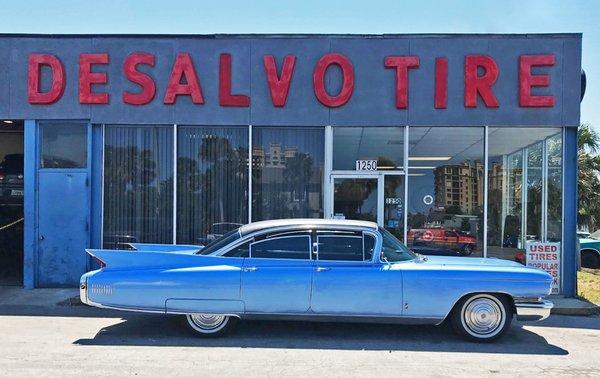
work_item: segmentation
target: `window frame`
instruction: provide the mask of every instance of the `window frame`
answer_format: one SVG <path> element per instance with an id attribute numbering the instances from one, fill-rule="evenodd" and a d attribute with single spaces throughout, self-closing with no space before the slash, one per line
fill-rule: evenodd
<path id="1" fill-rule="evenodd" d="M 320 244 L 318 241 L 319 236 L 318 233 L 319 230 L 315 230 L 316 232 L 316 257 L 314 260 L 318 262 L 338 262 L 342 263 L 365 264 L 373 264 L 375 256 L 376 255 L 381 243 L 380 240 L 375 232 L 371 232 L 363 229 L 357 230 L 339 230 L 341 229 L 333 230 L 326 229 L 320 231 L 334 234 L 332 235 L 323 235 L 320 237 L 347 237 L 360 238 L 362 239 L 363 253 L 363 261 L 349 260 L 321 260 L 319 257 L 319 249 Z M 368 235 L 374 238 L 373 253 L 371 259 L 365 260 L 365 252 L 364 248 L 365 244 L 365 235 Z M 347 235 L 348 232 L 360 232 L 362 236 L 354 235 Z M 334 235 L 339 232 L 341 234 Z"/>

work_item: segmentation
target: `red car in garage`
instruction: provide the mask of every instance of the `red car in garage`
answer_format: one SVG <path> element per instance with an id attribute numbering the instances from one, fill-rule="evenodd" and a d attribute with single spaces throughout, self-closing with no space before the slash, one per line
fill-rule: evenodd
<path id="1" fill-rule="evenodd" d="M 477 240 L 475 236 L 462 231 L 447 229 L 443 227 L 432 227 L 428 228 L 410 229 L 407 236 L 409 244 L 412 243 L 413 246 L 428 247 L 433 247 L 437 249 L 451 251 L 458 255 L 465 256 L 471 255 L 476 248 Z M 422 253 L 428 254 L 425 248 Z"/>

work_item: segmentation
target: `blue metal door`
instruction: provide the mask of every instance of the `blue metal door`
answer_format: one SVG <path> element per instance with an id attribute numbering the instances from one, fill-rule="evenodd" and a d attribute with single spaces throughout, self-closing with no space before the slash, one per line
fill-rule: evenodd
<path id="1" fill-rule="evenodd" d="M 55 122 L 40 122 L 38 132 L 40 143 L 38 160 L 37 217 L 37 230 L 36 287 L 69 287 L 78 285 L 80 276 L 87 271 L 89 259 L 85 251 L 90 245 L 90 196 L 89 177 L 90 157 L 87 152 L 91 141 L 90 124 L 83 122 Z"/>
<path id="2" fill-rule="evenodd" d="M 81 275 L 86 272 L 88 259 L 85 250 L 89 245 L 89 201 L 87 181 L 87 172 L 68 172 L 68 170 L 44 170 L 39 172 L 38 217 L 39 226 L 38 233 L 38 287 L 77 286 Z"/>

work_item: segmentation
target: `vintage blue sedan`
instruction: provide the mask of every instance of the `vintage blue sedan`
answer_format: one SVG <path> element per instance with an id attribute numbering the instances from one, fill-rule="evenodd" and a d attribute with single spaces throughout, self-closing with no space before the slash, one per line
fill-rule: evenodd
<path id="1" fill-rule="evenodd" d="M 506 260 L 459 257 L 425 257 L 414 253 L 387 231 L 371 222 L 342 220 L 293 219 L 258 222 L 242 226 L 224 235 L 202 248 L 194 246 L 133 244 L 135 251 L 88 250 L 89 254 L 101 262 L 102 268 L 85 274 L 81 278 L 80 293 L 82 302 L 93 306 L 132 311 L 185 315 L 190 329 L 200 336 L 213 337 L 229 331 L 239 319 L 265 318 L 338 321 L 369 321 L 411 324 L 439 324 L 448 319 L 459 334 L 473 341 L 494 341 L 508 329 L 514 314 L 520 320 L 540 320 L 549 316 L 553 303 L 543 299 L 551 292 L 551 277 L 547 273 Z"/>

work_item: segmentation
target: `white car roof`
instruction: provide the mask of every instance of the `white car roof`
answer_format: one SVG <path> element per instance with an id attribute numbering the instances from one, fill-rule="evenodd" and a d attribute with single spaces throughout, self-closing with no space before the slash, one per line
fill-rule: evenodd
<path id="1" fill-rule="evenodd" d="M 368 221 L 351 220 L 329 219 L 280 219 L 278 220 L 260 221 L 241 226 L 239 230 L 242 236 L 255 232 L 268 229 L 289 226 L 301 226 L 330 227 L 359 227 L 374 230 L 378 227 L 376 223 Z"/>

